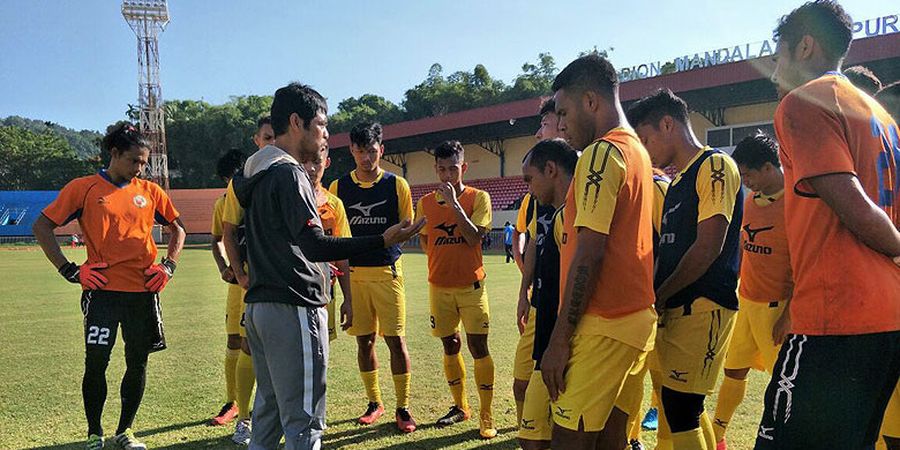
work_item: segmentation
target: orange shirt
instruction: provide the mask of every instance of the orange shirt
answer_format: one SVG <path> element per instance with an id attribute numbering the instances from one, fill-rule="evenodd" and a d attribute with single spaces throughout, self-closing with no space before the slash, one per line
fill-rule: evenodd
<path id="1" fill-rule="evenodd" d="M 337 196 L 321 187 L 316 191 L 317 197 L 317 204 L 319 217 L 322 223 L 323 232 L 326 236 L 343 237 L 351 237 L 349 225 L 343 203 Z"/>
<path id="2" fill-rule="evenodd" d="M 68 183 L 60 192 L 59 196 L 43 210 L 43 214 L 59 227 L 77 218 L 84 236 L 88 255 L 87 263 L 107 263 L 109 267 L 101 271 L 109 281 L 103 290 L 130 292 L 146 292 L 144 271 L 154 263 L 157 255 L 157 249 L 152 236 L 152 228 L 155 222 L 166 224 L 173 222 L 179 215 L 171 201 L 160 186 L 150 181 L 134 178 L 128 183 L 117 186 L 110 181 L 104 170 L 97 174 L 79 178 Z"/>
<path id="3" fill-rule="evenodd" d="M 565 236 L 561 250 L 561 291 L 566 284 L 575 250 L 578 246 L 577 229 L 583 227 L 608 235 L 603 264 L 594 286 L 589 287 L 590 299 L 585 314 L 610 318 L 617 318 L 649 308 L 654 303 L 653 274 L 653 224 L 652 215 L 655 187 L 653 182 L 649 156 L 632 129 L 616 128 L 587 147 L 579 158 L 573 180 L 567 193 L 564 221 Z"/>
<path id="4" fill-rule="evenodd" d="M 744 203 L 741 242 L 742 254 L 739 292 L 742 298 L 753 301 L 766 303 L 784 300 L 791 297 L 793 287 L 787 238 L 784 226 L 784 199 L 783 191 L 772 196 L 768 196 L 758 193 L 747 197 Z"/>
<path id="5" fill-rule="evenodd" d="M 900 226 L 900 195 L 897 165 L 900 160 L 897 125 L 878 103 L 854 87 L 840 74 L 827 74 L 790 92 L 781 102 L 776 111 L 774 124 L 781 147 L 780 156 L 785 171 L 785 220 L 795 284 L 791 312 L 794 333 L 817 335 L 849 335 L 900 330 L 900 270 L 890 258 L 869 248 L 848 230 L 829 206 L 819 198 L 806 180 L 821 175 L 843 173 L 854 174 L 869 198 L 883 209 L 896 226 Z"/>
<path id="6" fill-rule="evenodd" d="M 427 222 L 420 233 L 427 236 L 428 280 L 433 285 L 443 287 L 456 287 L 469 286 L 485 278 L 481 242 L 469 245 L 457 230 L 459 224 L 454 210 L 432 192 L 421 198 L 416 209 L 417 217 L 425 217 Z M 491 228 L 491 211 L 490 200 L 487 192 L 466 186 L 458 197 L 458 201 L 466 215 L 476 227 Z"/>

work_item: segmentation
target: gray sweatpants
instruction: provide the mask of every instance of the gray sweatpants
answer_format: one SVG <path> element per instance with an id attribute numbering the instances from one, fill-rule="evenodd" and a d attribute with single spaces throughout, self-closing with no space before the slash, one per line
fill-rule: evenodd
<path id="1" fill-rule="evenodd" d="M 328 345 L 327 313 L 325 308 L 308 308 L 279 303 L 249 303 L 246 307 L 245 326 L 251 350 L 257 384 L 256 397 L 252 414 L 253 428 L 250 450 L 273 450 L 277 448 L 281 437 L 285 435 L 285 450 L 319 449 L 325 424 Z"/>

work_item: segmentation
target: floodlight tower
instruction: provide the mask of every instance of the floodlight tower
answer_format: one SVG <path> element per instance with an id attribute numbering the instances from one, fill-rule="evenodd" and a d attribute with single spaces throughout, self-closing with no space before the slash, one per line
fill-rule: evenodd
<path id="1" fill-rule="evenodd" d="M 151 143 L 149 163 L 147 167 L 147 178 L 157 183 L 167 190 L 169 186 L 165 132 L 164 113 L 159 75 L 158 35 L 164 30 L 169 21 L 169 14 L 166 0 L 124 0 L 121 7 L 122 15 L 137 37 L 139 76 L 139 126 L 142 133 Z"/>

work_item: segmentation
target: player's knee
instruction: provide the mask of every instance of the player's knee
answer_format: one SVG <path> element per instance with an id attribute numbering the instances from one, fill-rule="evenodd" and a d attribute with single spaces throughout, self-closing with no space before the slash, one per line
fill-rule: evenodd
<path id="1" fill-rule="evenodd" d="M 527 388 L 529 384 L 529 380 L 514 379 L 513 386 L 514 399 L 519 400 L 524 400 L 526 395 Z"/>
<path id="2" fill-rule="evenodd" d="M 454 355 L 460 352 L 461 348 L 461 336 L 457 333 L 452 334 L 452 335 L 441 338 L 441 341 L 446 355 Z"/>
<path id="3" fill-rule="evenodd" d="M 146 367 L 148 359 L 149 353 L 145 350 L 138 351 L 134 350 L 129 351 L 126 347 L 125 355 L 126 367 L 128 369 L 136 369 L 141 370 Z"/>
<path id="4" fill-rule="evenodd" d="M 385 336 L 385 342 L 389 349 L 393 353 L 405 353 L 406 351 L 405 339 L 401 336 Z"/>
<path id="5" fill-rule="evenodd" d="M 98 351 L 88 351 L 85 356 L 85 368 L 86 373 L 96 373 L 94 372 L 104 373 L 108 365 L 110 359 L 110 355 L 108 352 Z"/>
<path id="6" fill-rule="evenodd" d="M 673 433 L 683 432 L 695 429 L 700 427 L 700 417 L 704 410 L 704 402 L 705 396 L 699 394 L 687 393 L 675 391 L 666 387 L 662 387 L 661 399 L 665 413 L 665 417 Z"/>
<path id="7" fill-rule="evenodd" d="M 480 359 L 489 355 L 489 352 L 487 340 L 487 335 L 467 335 L 467 345 L 474 359 Z"/>
<path id="8" fill-rule="evenodd" d="M 232 350 L 236 350 L 241 348 L 241 337 L 236 334 L 232 335 L 227 335 L 227 348 Z"/>
<path id="9" fill-rule="evenodd" d="M 357 336 L 356 341 L 357 339 L 358 348 L 362 351 L 370 351 L 374 348 L 375 342 L 375 333 L 367 335 L 361 336 Z"/>
<path id="10" fill-rule="evenodd" d="M 724 375 L 727 377 L 738 380 L 745 380 L 749 374 L 750 368 L 734 369 L 727 369 L 727 367 L 724 371 Z"/>

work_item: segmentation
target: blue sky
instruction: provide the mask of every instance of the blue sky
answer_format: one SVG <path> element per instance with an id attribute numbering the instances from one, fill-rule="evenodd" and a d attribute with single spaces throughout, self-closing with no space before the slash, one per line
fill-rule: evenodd
<path id="1" fill-rule="evenodd" d="M 612 62 L 620 67 L 769 38 L 778 17 L 801 3 L 780 0 L 726 1 L 691 0 L 671 1 L 542 1 L 345 1 L 311 2 L 296 0 L 250 1 L 202 0 L 169 0 L 171 21 L 160 39 L 161 80 L 165 99 L 199 99 L 218 104 L 235 95 L 267 95 L 293 79 L 313 85 L 328 98 L 332 108 L 343 98 L 372 92 L 399 103 L 405 90 L 422 81 L 432 63 L 440 62 L 446 74 L 484 64 L 493 77 L 509 82 L 527 61 L 535 61 L 539 52 L 551 52 L 560 69 L 584 49 L 613 47 Z M 56 122 L 72 128 L 98 130 L 123 117 L 128 103 L 137 103 L 136 39 L 120 14 L 118 0 L 3 0 L 0 4 L 0 116 L 17 115 Z M 844 6 L 856 20 L 898 13 L 887 1 L 844 0 Z"/>

